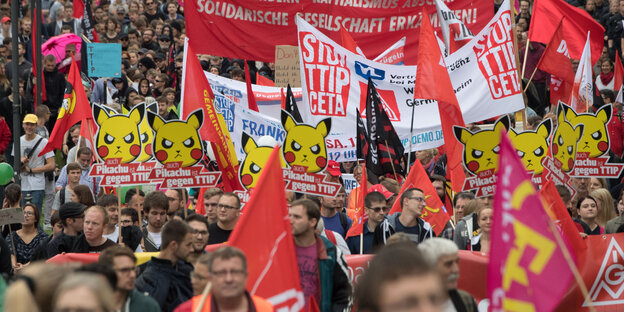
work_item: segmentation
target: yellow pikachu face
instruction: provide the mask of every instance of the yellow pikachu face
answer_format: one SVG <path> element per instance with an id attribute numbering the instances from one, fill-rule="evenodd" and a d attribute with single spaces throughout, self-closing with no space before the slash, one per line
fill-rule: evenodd
<path id="1" fill-rule="evenodd" d="M 558 117 L 558 125 L 551 142 L 551 150 L 554 158 L 558 159 L 562 164 L 562 171 L 567 172 L 571 171 L 574 167 L 576 155 L 577 144 L 581 138 L 584 131 L 584 125 L 580 124 L 575 127 L 565 119 L 565 112 L 561 104 L 559 104 L 557 119 Z"/>
<path id="2" fill-rule="evenodd" d="M 151 127 L 155 132 L 155 136 L 153 142 L 155 156 L 159 163 L 163 164 L 178 162 L 182 162 L 181 167 L 187 167 L 192 166 L 199 162 L 203 156 L 203 146 L 198 131 L 202 125 L 203 119 L 203 111 L 199 109 L 191 113 L 188 117 L 186 121 L 179 120 L 165 121 L 159 116 L 151 112 L 148 112 L 148 121 Z"/>
<path id="3" fill-rule="evenodd" d="M 96 137 L 96 146 L 99 157 L 104 160 L 111 159 L 120 158 L 122 163 L 129 163 L 135 160 L 141 152 L 141 144 L 139 132 L 139 125 L 144 115 L 144 106 L 138 106 L 131 110 L 128 115 L 116 114 L 111 116 L 106 109 L 94 104 L 93 107 L 94 118 L 99 127 Z"/>
<path id="4" fill-rule="evenodd" d="M 464 163 L 469 171 L 474 174 L 490 169 L 495 169 L 498 164 L 498 158 L 501 130 L 506 132 L 509 127 L 510 121 L 508 116 L 505 115 L 496 121 L 493 129 L 489 130 L 483 130 L 473 133 L 463 127 L 453 126 L 455 136 L 464 146 Z"/>
<path id="5" fill-rule="evenodd" d="M 603 155 L 609 151 L 609 138 L 607 129 L 607 125 L 612 115 L 612 106 L 609 104 L 600 108 L 595 114 L 587 113 L 576 114 L 573 109 L 567 106 L 564 106 L 565 116 L 572 126 L 575 127 L 581 124 L 584 126 L 583 133 L 577 147 L 577 152 L 585 152 L 589 153 L 589 157 L 597 157 Z"/>
<path id="6" fill-rule="evenodd" d="M 509 136 L 514 146 L 517 150 L 518 154 L 522 159 L 524 165 L 527 170 L 536 174 L 540 174 L 543 172 L 542 159 L 546 156 L 548 148 L 549 138 L 552 128 L 552 121 L 547 119 L 540 123 L 535 131 L 527 131 L 519 133 L 516 133 L 514 129 L 510 129 Z"/>
<path id="7" fill-rule="evenodd" d="M 239 176 L 241 184 L 244 188 L 248 190 L 255 187 L 260 175 L 260 171 L 264 168 L 273 150 L 273 146 L 258 146 L 254 139 L 243 131 L 241 142 L 244 150 L 247 155 L 239 167 Z M 282 167 L 286 167 L 284 161 L 280 156 L 280 160 Z M 262 141 L 262 137 L 260 141 Z"/>
<path id="8" fill-rule="evenodd" d="M 150 126 L 148 121 L 147 114 L 146 115 L 141 122 L 139 126 L 140 138 L 142 144 L 142 148 L 141 153 L 137 159 L 138 162 L 144 162 L 152 159 L 153 155 L 152 143 L 154 136 L 154 132 Z M 157 103 L 153 103 L 146 107 L 146 111 L 157 112 Z M 146 105 L 144 104 L 137 104 L 140 105 Z"/>
<path id="9" fill-rule="evenodd" d="M 331 130 L 331 118 L 324 119 L 318 123 L 316 127 L 303 124 L 300 125 L 296 123 L 290 114 L 282 110 L 281 118 L 283 126 L 287 133 L 282 148 L 284 158 L 290 166 L 298 165 L 307 167 L 307 172 L 314 173 L 322 171 L 327 166 L 327 156 L 325 138 Z"/>

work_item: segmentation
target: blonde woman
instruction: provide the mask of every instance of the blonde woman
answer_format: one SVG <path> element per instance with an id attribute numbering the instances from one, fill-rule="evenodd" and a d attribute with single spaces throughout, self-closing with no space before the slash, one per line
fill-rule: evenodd
<path id="1" fill-rule="evenodd" d="M 604 228 L 607 222 L 612 219 L 616 216 L 613 198 L 608 190 L 604 188 L 599 188 L 590 192 L 590 196 L 596 199 L 598 208 L 598 216 L 596 220 L 600 227 Z"/>

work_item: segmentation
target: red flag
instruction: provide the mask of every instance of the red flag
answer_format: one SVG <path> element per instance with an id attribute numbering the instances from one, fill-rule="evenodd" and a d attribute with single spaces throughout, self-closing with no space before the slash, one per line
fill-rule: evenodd
<path id="1" fill-rule="evenodd" d="M 417 66 L 417 72 L 414 91 L 414 98 L 419 99 L 433 99 L 438 101 L 438 107 L 447 153 L 447 171 L 449 169 L 453 192 L 461 192 L 465 178 L 466 178 L 463 166 L 463 148 L 459 142 L 455 139 L 453 132 L 453 125 L 465 127 L 463 117 L 442 55 L 439 48 L 435 34 L 430 22 L 427 12 L 423 10 L 423 20 L 421 24 L 418 55 Z"/>
<path id="2" fill-rule="evenodd" d="M 571 247 L 578 259 L 580 254 L 588 247 L 581 237 L 560 196 L 553 181 L 549 180 L 547 183 L 543 184 L 539 194 L 542 199 L 544 205 L 551 218 Z"/>
<path id="3" fill-rule="evenodd" d="M 40 156 L 55 149 L 61 149 L 63 142 L 63 136 L 72 126 L 81 121 L 85 123 L 91 123 L 92 129 L 96 129 L 90 105 L 85 93 L 80 74 L 80 71 L 75 62 L 72 55 L 72 60 L 66 86 L 64 98 L 62 106 L 59 110 L 57 120 L 51 134 L 48 142 L 39 155 Z"/>
<path id="4" fill-rule="evenodd" d="M 621 61 L 620 56 L 616 56 L 615 58 L 614 79 L 614 90 L 620 90 L 621 87 L 623 82 L 624 74 L 624 68 Z"/>
<path id="5" fill-rule="evenodd" d="M 245 77 L 247 91 L 248 105 L 249 109 L 259 112 L 259 111 L 255 98 L 252 88 L 250 78 L 251 80 L 250 73 L 247 61 L 245 59 L 244 63 Z"/>
<path id="6" fill-rule="evenodd" d="M 346 235 L 347 238 L 353 236 L 357 236 L 363 233 L 363 226 L 367 219 L 367 217 L 364 211 L 364 199 L 368 192 L 368 185 L 366 173 L 366 167 L 364 164 L 362 172 L 361 179 L 362 182 L 360 186 L 356 203 L 356 207 L 354 215 L 354 223 L 349 230 Z"/>
<path id="7" fill-rule="evenodd" d="M 209 83 L 200 65 L 198 58 L 189 45 L 185 49 L 187 54 L 185 60 L 185 66 L 183 84 L 183 100 L 180 106 L 181 110 L 181 118 L 186 119 L 190 113 L 201 108 L 204 112 L 204 122 L 199 132 L 202 139 L 213 143 L 213 148 L 218 166 L 222 173 L 224 191 L 229 192 L 242 189 L 239 183 L 238 172 L 238 162 L 233 144 L 224 119 L 222 115 L 217 113 L 213 104 L 214 100 L 214 95 Z"/>
<path id="8" fill-rule="evenodd" d="M 417 159 L 412 166 L 406 179 L 400 190 L 399 197 L 395 202 L 388 215 L 401 211 L 400 195 L 406 190 L 410 188 L 419 188 L 424 192 L 427 206 L 423 210 L 422 219 L 430 223 L 436 235 L 438 235 L 443 230 L 450 218 L 448 214 L 442 209 L 443 204 L 431 182 L 419 159 Z"/>
<path id="9" fill-rule="evenodd" d="M 202 187 L 203 188 L 200 188 L 198 195 L 197 202 L 195 210 L 196 213 L 204 216 L 207 214 L 206 213 L 204 205 L 204 195 L 207 189 Z"/>
<path id="10" fill-rule="evenodd" d="M 504 132 L 501 138 L 499 160 L 490 239 L 490 260 L 488 265 L 487 290 L 488 297 L 497 299 L 491 301 L 490 311 L 554 311 L 566 293 L 573 275 L 564 256 L 568 249 L 558 244 L 556 235 L 550 229 L 548 216 L 516 150 Z"/>
<path id="11" fill-rule="evenodd" d="M 274 81 L 264 76 L 259 73 L 256 73 L 256 83 L 257 85 L 274 87 L 275 85 Z"/>
<path id="12" fill-rule="evenodd" d="M 284 89 L 282 88 L 280 89 L 281 95 L 281 109 L 285 109 L 286 101 L 286 97 L 284 93 Z"/>
<path id="13" fill-rule="evenodd" d="M 587 32 L 591 32 L 591 48 L 592 58 L 591 63 L 595 64 L 598 60 L 601 54 L 604 44 L 604 35 L 605 29 L 588 14 L 585 10 L 573 6 L 567 3 L 563 0 L 535 0 L 533 4 L 533 9 L 528 36 L 531 42 L 547 43 L 551 37 L 550 34 L 554 33 L 560 20 L 565 17 L 562 26 L 563 33 L 566 35 L 567 46 L 573 59 L 580 59 L 582 54 L 587 37 Z"/>
<path id="14" fill-rule="evenodd" d="M 569 52 L 567 47 L 567 43 L 564 37 L 562 25 L 564 19 L 562 19 L 557 26 L 557 27 L 544 52 L 537 65 L 538 69 L 544 71 L 562 79 L 566 82 L 570 83 L 574 82 L 574 74 L 569 56 Z"/>
<path id="15" fill-rule="evenodd" d="M 85 5 L 83 1 L 84 0 L 75 0 L 72 2 L 73 6 L 73 14 L 72 16 L 77 19 L 79 19 L 83 17 L 84 13 L 84 9 Z M 91 0 L 86 0 L 89 1 Z"/>
<path id="16" fill-rule="evenodd" d="M 228 243 L 243 250 L 249 261 L 247 287 L 251 294 L 266 298 L 274 304 L 276 311 L 285 308 L 289 311 L 298 304 L 300 311 L 304 309 L 305 304 L 299 278 L 299 272 L 291 226 L 288 220 L 288 205 L 286 200 L 285 187 L 280 159 L 281 152 L 279 147 L 275 147 L 262 171 L 255 189 L 232 233 Z"/>
<path id="17" fill-rule="evenodd" d="M 561 101 L 569 104 L 570 97 L 573 87 L 573 82 L 566 82 L 565 80 L 555 76 L 551 74 L 550 87 L 550 101 L 551 105 L 556 106 Z"/>
<path id="18" fill-rule="evenodd" d="M 310 296 L 309 299 L 310 304 L 309 304 L 308 308 L 308 312 L 320 312 L 320 310 L 316 302 L 316 300 L 314 300 L 313 296 Z"/>
<path id="19" fill-rule="evenodd" d="M 342 44 L 343 47 L 352 52 L 359 55 L 364 56 L 363 51 L 359 48 L 357 44 L 350 34 L 348 32 L 341 24 L 340 29 L 341 38 Z"/>

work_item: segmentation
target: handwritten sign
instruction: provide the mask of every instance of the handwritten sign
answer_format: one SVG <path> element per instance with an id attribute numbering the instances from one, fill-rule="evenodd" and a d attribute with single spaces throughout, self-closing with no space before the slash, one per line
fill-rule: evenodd
<path id="1" fill-rule="evenodd" d="M 121 77 L 121 44 L 113 43 L 87 43 L 87 51 L 88 73 L 88 77 Z"/>
<path id="2" fill-rule="evenodd" d="M 24 221 L 24 215 L 23 210 L 20 206 L 16 208 L 6 208 L 0 209 L 0 225 L 12 224 L 19 223 L 23 223 Z"/>
<path id="3" fill-rule="evenodd" d="M 289 83 L 293 88 L 297 87 L 301 87 L 300 66 L 299 54 L 297 46 L 283 45 L 277 45 L 275 51 L 275 87 L 286 87 Z"/>

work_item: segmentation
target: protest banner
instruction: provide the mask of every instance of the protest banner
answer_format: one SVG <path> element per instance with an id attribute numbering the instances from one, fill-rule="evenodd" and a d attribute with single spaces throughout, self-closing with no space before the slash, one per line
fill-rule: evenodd
<path id="1" fill-rule="evenodd" d="M 297 46 L 281 45 L 275 46 L 275 86 L 285 88 L 290 84 L 291 87 L 297 88 L 301 87 L 300 74 L 300 67 L 298 48 Z"/>
<path id="2" fill-rule="evenodd" d="M 122 49 L 121 44 L 113 43 L 87 43 L 87 61 L 88 77 L 121 77 L 121 53 Z"/>
<path id="3" fill-rule="evenodd" d="M 19 223 L 20 224 L 24 222 L 24 215 L 23 208 L 19 207 L 15 208 L 4 208 L 0 209 L 0 225 L 3 225 Z"/>
<path id="4" fill-rule="evenodd" d="M 418 38 L 414 31 L 420 24 L 422 11 L 425 7 L 439 33 L 440 29 L 433 1 L 398 0 L 394 1 L 350 1 L 302 0 L 290 5 L 281 2 L 294 3 L 293 1 L 232 0 L 228 1 L 200 0 L 185 3 L 185 18 L 187 34 L 190 38 L 193 49 L 198 53 L 272 62 L 274 61 L 276 45 L 297 45 L 295 18 L 297 13 L 301 12 L 302 17 L 313 26 L 323 30 L 335 40 L 339 39 L 341 26 L 352 35 L 369 58 L 379 55 L 388 47 L 403 37 L 407 37 L 405 48 L 405 60 L 407 64 L 415 64 Z M 492 1 L 456 0 L 448 4 L 458 18 L 475 33 L 479 32 L 489 21 L 494 11 Z"/>
<path id="5" fill-rule="evenodd" d="M 411 137 L 413 151 L 437 147 L 443 144 L 443 140 L 437 104 L 434 100 L 418 100 L 413 98 L 416 66 L 397 66 L 375 63 L 345 49 L 298 16 L 299 36 L 303 98 L 303 105 L 298 106 L 305 122 L 314 123 L 331 116 L 333 127 L 327 141 L 330 159 L 337 161 L 355 160 L 355 148 L 356 110 L 365 111 L 364 107 L 368 78 L 372 79 L 383 101 L 383 106 L 390 118 L 404 146 L 409 146 L 412 106 L 415 110 L 414 131 Z M 463 47 L 446 59 L 447 68 L 466 124 L 524 109 L 515 61 L 513 57 L 513 41 L 511 35 L 511 16 L 504 3 L 497 14 L 482 31 Z"/>

